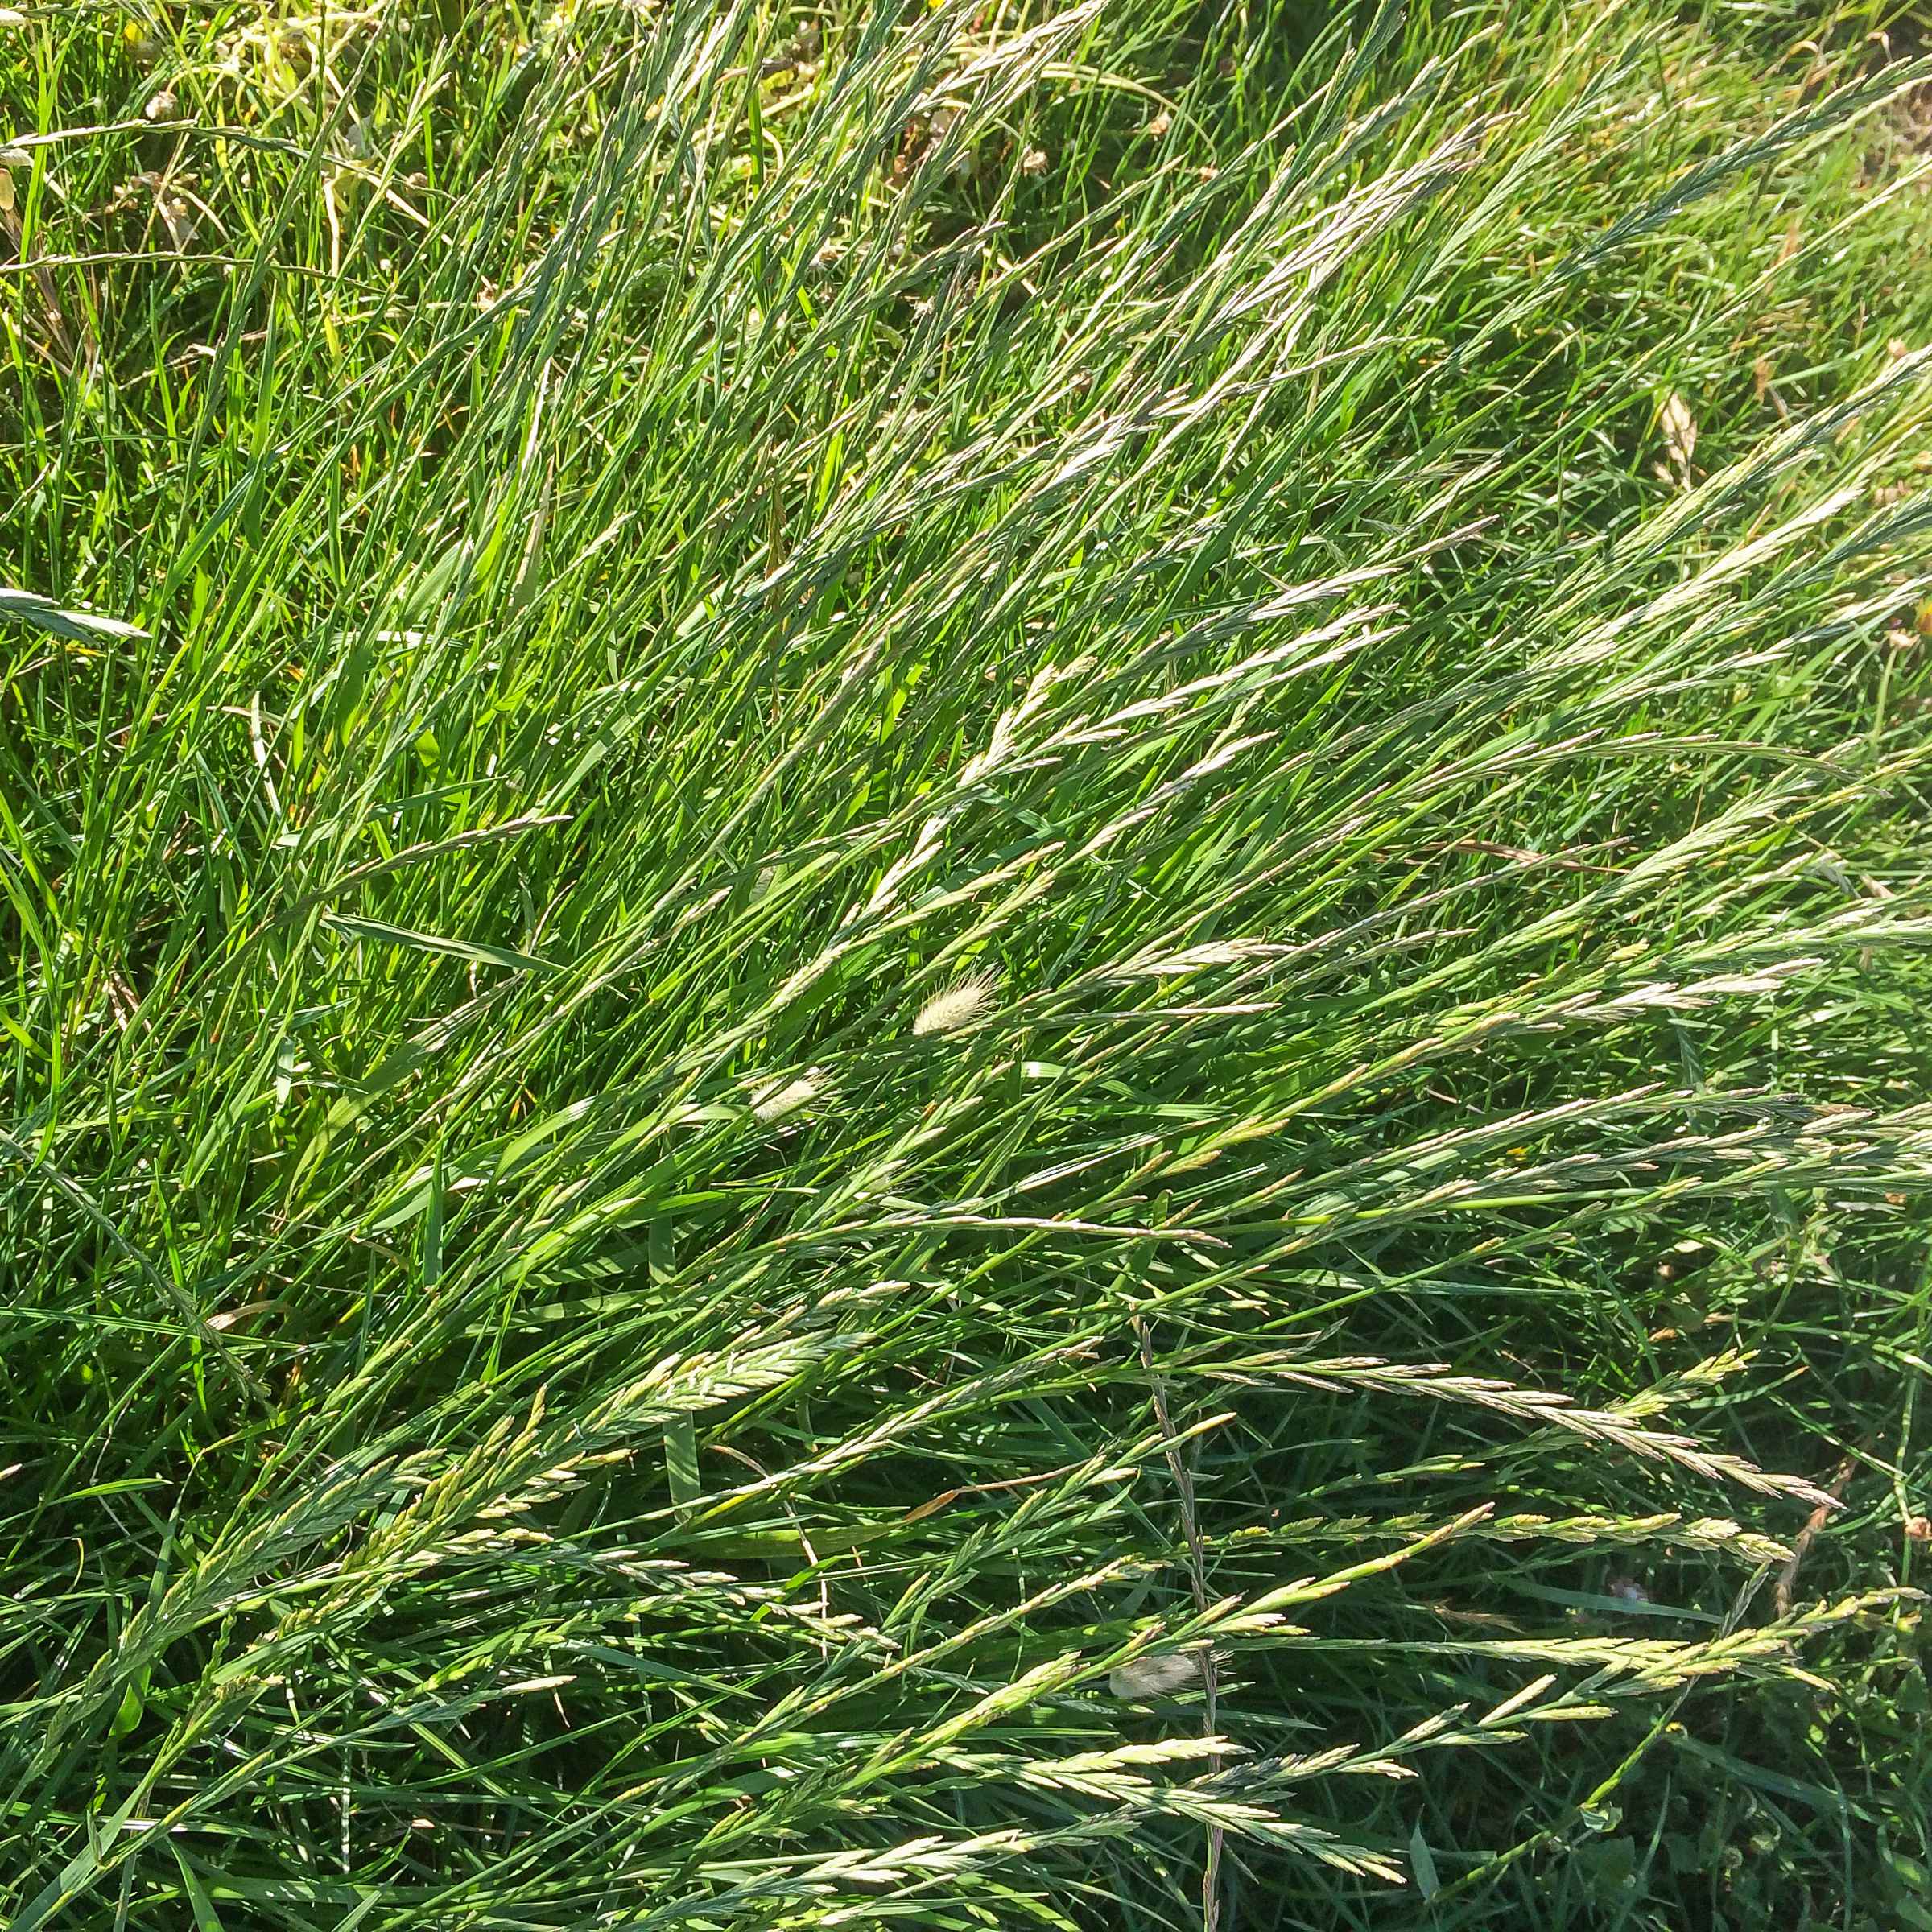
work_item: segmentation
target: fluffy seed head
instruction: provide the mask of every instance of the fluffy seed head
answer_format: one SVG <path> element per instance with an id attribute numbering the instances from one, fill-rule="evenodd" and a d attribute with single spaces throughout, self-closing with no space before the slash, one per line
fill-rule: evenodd
<path id="1" fill-rule="evenodd" d="M 770 1125 L 799 1111 L 826 1091 L 824 1078 L 816 1068 L 790 1078 L 780 1076 L 758 1083 L 750 1089 L 751 1104 L 757 1120 Z"/>
<path id="2" fill-rule="evenodd" d="M 1113 1695 L 1126 1702 L 1177 1694 L 1203 1682 L 1204 1672 L 1203 1656 L 1198 1649 L 1173 1653 L 1140 1657 L 1109 1672 L 1108 1687 Z"/>
<path id="3" fill-rule="evenodd" d="M 990 974 L 979 973 L 968 976 L 927 1001 L 914 1020 L 912 1031 L 919 1038 L 943 1035 L 960 1031 L 981 1018 L 990 1008 L 996 983 Z"/>

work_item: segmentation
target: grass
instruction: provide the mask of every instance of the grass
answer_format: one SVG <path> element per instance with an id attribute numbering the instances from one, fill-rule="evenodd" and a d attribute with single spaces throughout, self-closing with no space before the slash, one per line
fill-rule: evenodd
<path id="1" fill-rule="evenodd" d="M 0 27 L 7 358 L 0 876 L 5 890 L 0 1901 L 11 1927 L 246 1928 L 1932 1926 L 1920 1577 L 1927 1534 L 1928 850 L 1932 225 L 1916 24 L 1867 6 L 1104 4 L 658 4 L 283 9 L 218 0 L 168 9 L 40 5 Z"/>

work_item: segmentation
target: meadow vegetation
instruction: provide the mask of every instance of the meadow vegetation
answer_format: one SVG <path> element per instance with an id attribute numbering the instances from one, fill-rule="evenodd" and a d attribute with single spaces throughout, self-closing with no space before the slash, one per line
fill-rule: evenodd
<path id="1" fill-rule="evenodd" d="M 897 0 L 24 3 L 0 19 L 1 651 L 0 1913 L 15 1932 L 812 1928 L 1932 1927 L 1922 1579 L 1928 1554 L 1932 777 L 1932 72 L 1913 18 L 1873 4 Z"/>

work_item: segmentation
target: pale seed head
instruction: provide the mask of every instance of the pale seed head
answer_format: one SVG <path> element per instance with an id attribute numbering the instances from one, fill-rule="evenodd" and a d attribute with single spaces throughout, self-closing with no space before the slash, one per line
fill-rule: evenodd
<path id="1" fill-rule="evenodd" d="M 1203 1683 L 1204 1677 L 1204 1655 L 1199 1649 L 1139 1657 L 1108 1673 L 1108 1687 L 1113 1696 L 1129 1702 L 1179 1694 Z"/>
<path id="2" fill-rule="evenodd" d="M 914 1020 L 912 1030 L 916 1037 L 943 1036 L 960 1031 L 980 1020 L 991 1009 L 995 984 L 991 974 L 980 973 L 967 976 L 927 1001 Z"/>
<path id="3" fill-rule="evenodd" d="M 800 1111 L 825 1092 L 825 1081 L 815 1068 L 797 1076 L 780 1076 L 758 1083 L 749 1090 L 753 1112 L 758 1121 L 770 1125 Z"/>

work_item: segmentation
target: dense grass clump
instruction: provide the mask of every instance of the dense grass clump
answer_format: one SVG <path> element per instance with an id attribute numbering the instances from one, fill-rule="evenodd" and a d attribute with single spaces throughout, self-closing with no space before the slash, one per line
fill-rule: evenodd
<path id="1" fill-rule="evenodd" d="M 13 1928 L 275 1929 L 1930 1926 L 1921 1611 L 1928 1432 L 1932 705 L 1932 116 L 1913 23 L 1865 6 L 1494 3 L 1325 8 L 1276 0 L 864 0 L 334 6 L 35 6 L 0 27 L 6 510 L 0 695 L 0 1199 L 9 1289 L 0 1310 L 0 1913 Z"/>

